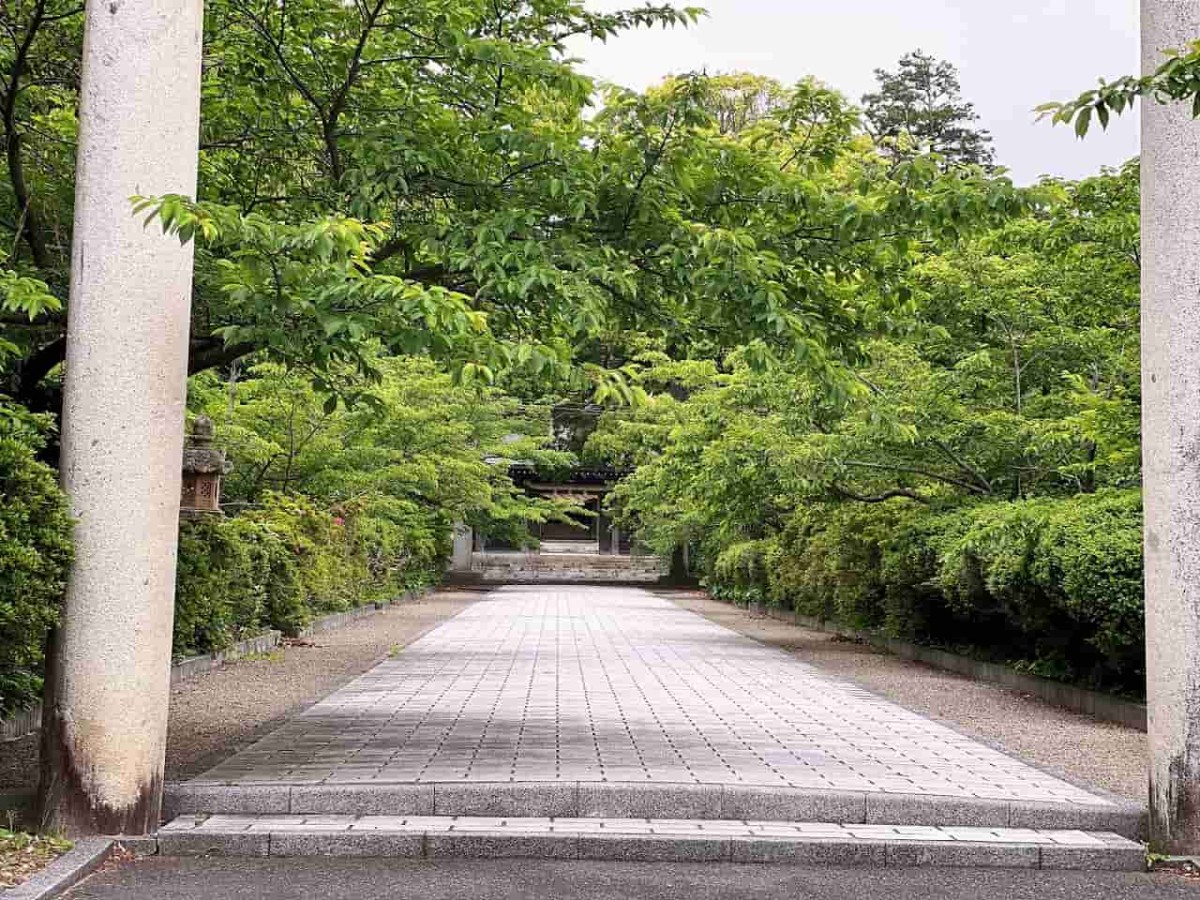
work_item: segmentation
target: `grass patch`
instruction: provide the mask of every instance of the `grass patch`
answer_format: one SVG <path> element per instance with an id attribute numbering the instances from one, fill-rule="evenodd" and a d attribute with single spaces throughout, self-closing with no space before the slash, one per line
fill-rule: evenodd
<path id="1" fill-rule="evenodd" d="M 0 888 L 10 888 L 19 885 L 71 848 L 71 842 L 61 838 L 35 835 L 0 828 Z"/>
<path id="2" fill-rule="evenodd" d="M 264 651 L 249 653 L 239 657 L 236 661 L 261 662 L 277 662 L 281 661 L 286 657 L 282 647 L 268 651 Z"/>

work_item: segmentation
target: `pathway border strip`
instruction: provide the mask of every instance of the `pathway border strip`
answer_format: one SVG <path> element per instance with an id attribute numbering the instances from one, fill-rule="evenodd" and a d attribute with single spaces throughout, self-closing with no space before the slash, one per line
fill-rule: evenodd
<path id="1" fill-rule="evenodd" d="M 4 900 L 47 900 L 60 895 L 97 869 L 107 860 L 117 845 L 118 840 L 114 838 L 95 837 L 79 839 L 71 849 L 21 884 L 0 893 Z"/>

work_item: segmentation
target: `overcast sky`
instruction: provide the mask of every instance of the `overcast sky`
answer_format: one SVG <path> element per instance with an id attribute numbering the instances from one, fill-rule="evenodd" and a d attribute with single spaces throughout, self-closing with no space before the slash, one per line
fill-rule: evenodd
<path id="1" fill-rule="evenodd" d="M 812 74 L 856 100 L 874 86 L 873 70 L 892 67 L 905 52 L 919 48 L 959 67 L 965 97 L 975 104 L 982 123 L 994 136 L 998 159 L 1020 183 L 1029 182 L 1044 174 L 1083 178 L 1105 165 L 1118 165 L 1137 153 L 1136 116 L 1125 115 L 1104 134 L 1097 131 L 1081 142 L 1065 127 L 1036 122 L 1032 109 L 1044 101 L 1068 98 L 1093 85 L 1097 77 L 1134 73 L 1138 66 L 1138 0 L 677 0 L 677 5 L 705 6 L 710 16 L 692 28 L 627 34 L 607 44 L 580 42 L 572 48 L 592 75 L 640 90 L 669 74 L 705 69 L 711 72 L 750 71 L 790 82 Z M 612 9 L 641 4 L 643 0 L 589 0 L 594 9 Z"/>

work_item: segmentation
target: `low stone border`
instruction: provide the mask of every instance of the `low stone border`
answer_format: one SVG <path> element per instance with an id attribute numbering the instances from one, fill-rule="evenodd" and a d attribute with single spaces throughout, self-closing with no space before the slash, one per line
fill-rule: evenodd
<path id="1" fill-rule="evenodd" d="M 214 671 L 228 662 L 256 654 L 267 653 L 278 647 L 282 639 L 281 631 L 271 630 L 260 635 L 240 642 L 222 651 L 182 659 L 171 666 L 171 685 Z M 429 587 L 407 592 L 389 601 L 379 602 L 317 619 L 299 632 L 299 636 L 308 637 L 337 629 L 372 615 L 394 604 L 410 602 L 428 595 L 434 588 Z M 39 703 L 0 722 L 0 743 L 17 740 L 39 730 L 41 726 L 42 705 Z"/>
<path id="2" fill-rule="evenodd" d="M 52 862 L 47 867 L 36 873 L 23 883 L 2 893 L 4 900 L 46 900 L 60 895 L 97 869 L 106 861 L 117 845 L 117 840 L 110 838 L 84 838 L 76 841 L 72 849 Z"/>
<path id="3" fill-rule="evenodd" d="M 1051 705 L 1145 732 L 1147 728 L 1147 714 L 1145 705 L 1111 695 L 1089 690 L 1038 676 L 1022 674 L 1005 665 L 981 661 L 969 657 L 886 637 L 873 633 L 844 628 L 826 621 L 760 604 L 752 604 L 750 613 L 776 619 L 809 629 L 864 642 L 898 657 L 920 662 L 983 682 L 992 683 L 1008 689 L 1032 695 Z"/>
<path id="4" fill-rule="evenodd" d="M 229 662 L 250 655 L 268 652 L 278 646 L 282 637 L 279 631 L 273 630 L 238 643 L 224 650 L 209 654 L 185 658 L 171 666 L 171 685 L 210 672 Z M 0 721 L 0 743 L 19 739 L 39 730 L 41 726 L 42 705 L 38 703 L 6 720 Z"/>
<path id="5" fill-rule="evenodd" d="M 362 619 L 367 618 L 393 605 L 410 602 L 423 598 L 433 592 L 435 588 L 431 586 L 415 590 L 408 591 L 395 598 L 370 604 L 318 618 L 297 633 L 299 637 L 311 637 L 317 634 L 339 629 Z"/>
<path id="6" fill-rule="evenodd" d="M 281 641 L 282 633 L 276 630 L 270 630 L 263 634 L 238 643 L 222 651 L 182 659 L 174 664 L 171 669 L 171 685 L 211 672 L 228 662 L 252 655 L 266 653 L 276 648 Z"/>
<path id="7" fill-rule="evenodd" d="M 167 785 L 164 800 L 164 819 L 191 814 L 449 816 L 627 818 L 687 818 L 699 820 L 830 821 L 842 823 L 1071 829 L 1114 832 L 1130 838 L 1141 836 L 1145 812 L 1140 804 L 1117 800 L 1090 805 L 1035 801 L 1017 801 L 876 792 L 850 792 L 730 785 L 660 784 L 600 782 L 410 783 L 357 785 L 339 784 L 292 785 L 284 784 L 225 785 L 189 782 Z"/>

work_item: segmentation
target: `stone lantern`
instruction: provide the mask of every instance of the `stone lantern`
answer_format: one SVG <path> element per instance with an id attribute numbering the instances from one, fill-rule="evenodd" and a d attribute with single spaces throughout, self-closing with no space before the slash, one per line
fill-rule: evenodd
<path id="1" fill-rule="evenodd" d="M 181 516 L 185 518 L 198 518 L 208 515 L 221 515 L 220 494 L 222 476 L 232 470 L 232 464 L 226 461 L 224 452 L 213 447 L 214 427 L 210 418 L 200 415 L 194 421 L 191 434 L 187 440 L 183 456 L 183 471 L 181 499 Z"/>

